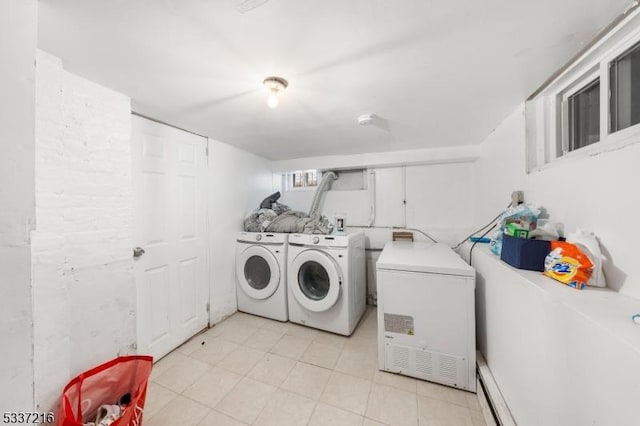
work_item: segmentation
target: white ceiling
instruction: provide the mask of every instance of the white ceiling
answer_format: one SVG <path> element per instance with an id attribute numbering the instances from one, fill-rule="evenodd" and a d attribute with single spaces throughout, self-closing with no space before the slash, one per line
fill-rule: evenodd
<path id="1" fill-rule="evenodd" d="M 274 159 L 477 144 L 483 140 L 500 121 L 629 4 L 631 0 L 275 0 L 243 15 L 234 8 L 234 0 L 40 0 L 39 47 L 62 58 L 66 69 L 131 96 L 135 111 Z M 290 80 L 277 110 L 268 110 L 263 78 L 275 74 Z M 358 115 L 372 112 L 379 117 L 371 127 L 361 127 L 355 122 Z"/>

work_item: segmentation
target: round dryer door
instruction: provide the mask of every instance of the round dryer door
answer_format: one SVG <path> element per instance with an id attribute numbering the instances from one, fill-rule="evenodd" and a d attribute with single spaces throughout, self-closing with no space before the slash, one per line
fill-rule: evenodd
<path id="1" fill-rule="evenodd" d="M 331 308 L 337 301 L 340 295 L 341 279 L 338 265 L 326 254 L 317 250 L 308 250 L 299 254 L 292 262 L 289 281 L 295 299 L 305 308 L 314 312 L 322 312 Z"/>
<path id="2" fill-rule="evenodd" d="M 271 296 L 276 290 L 280 282 L 280 269 L 276 258 L 270 251 L 261 246 L 250 246 L 240 254 L 236 260 L 236 275 L 241 289 L 250 297 L 254 299 L 265 299 Z"/>

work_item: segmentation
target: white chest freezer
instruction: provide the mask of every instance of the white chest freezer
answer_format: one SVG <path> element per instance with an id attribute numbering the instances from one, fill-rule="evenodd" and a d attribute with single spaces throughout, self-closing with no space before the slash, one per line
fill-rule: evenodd
<path id="1" fill-rule="evenodd" d="M 475 372 L 475 270 L 467 264 L 449 247 L 443 244 L 408 242 L 390 242 L 385 245 L 377 263 L 377 273 L 379 369 L 402 374 L 474 392 L 476 387 Z"/>

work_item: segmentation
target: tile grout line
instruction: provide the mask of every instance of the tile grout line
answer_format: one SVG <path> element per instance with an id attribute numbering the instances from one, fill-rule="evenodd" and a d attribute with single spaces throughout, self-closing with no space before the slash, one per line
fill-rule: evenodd
<path id="1" fill-rule="evenodd" d="M 178 394 L 184 397 L 207 408 L 208 408 L 209 412 L 200 420 L 203 420 L 211 411 L 215 411 L 229 417 L 242 422 L 242 421 L 235 418 L 215 409 L 215 407 L 211 407 L 208 405 L 201 402 L 197 401 L 190 397 L 183 394 L 193 385 L 200 379 L 196 379 L 193 383 L 188 386 L 183 392 Z M 222 369 L 224 371 L 239 375 L 241 379 L 229 389 L 215 405 L 217 406 L 227 395 L 231 393 L 242 380 L 246 376 L 242 376 L 235 372 L 230 371 L 224 368 L 217 365 L 212 365 L 207 363 L 210 368 L 205 372 L 208 372 L 215 367 Z"/>
<path id="2" fill-rule="evenodd" d="M 323 395 L 326 388 L 330 379 L 331 375 L 330 375 L 328 380 L 325 383 L 321 391 L 319 396 L 316 400 L 312 413 L 307 423 L 308 426 L 310 422 L 314 415 L 319 403 L 321 402 L 322 395 Z M 313 364 L 304 363 L 303 361 L 299 361 L 301 362 L 308 365 L 312 365 Z M 320 368 L 325 368 L 319 366 L 314 366 Z M 333 372 L 333 371 L 334 370 L 325 369 Z"/>
<path id="3" fill-rule="evenodd" d="M 177 398 L 180 394 L 177 393 L 170 389 L 169 389 L 162 385 L 158 383 L 153 382 L 155 385 L 159 386 L 164 389 L 169 391 L 173 394 L 174 394 L 167 402 L 157 409 L 156 413 L 150 415 L 148 420 L 150 420 L 157 414 L 161 411 L 170 403 Z M 144 410 L 143 412 L 143 420 L 144 418 Z M 148 390 L 148 385 L 147 387 L 147 392 Z M 146 405 L 146 401 L 145 399 L 145 403 Z M 151 380 L 149 381 L 152 382 Z"/>
<path id="4" fill-rule="evenodd" d="M 315 342 L 320 345 L 323 344 L 316 341 L 323 333 L 315 333 L 310 336 L 297 333 L 289 334 L 292 330 L 280 329 L 278 331 L 268 328 L 269 322 L 263 322 L 259 325 L 245 324 L 241 318 L 230 324 L 237 325 L 248 328 L 256 329 L 240 341 L 235 341 L 222 337 L 225 333 L 215 336 L 210 336 L 213 338 L 218 338 L 223 341 L 237 345 L 236 351 L 241 347 L 261 352 L 263 353 L 260 359 L 249 369 L 239 376 L 242 378 L 223 396 L 221 400 L 234 390 L 243 379 L 250 379 L 249 375 L 255 368 L 255 366 L 265 359 L 266 356 L 270 355 L 282 356 L 289 359 L 294 362 L 294 365 L 280 384 L 274 387 L 278 390 L 310 399 L 308 395 L 303 395 L 295 391 L 286 390 L 282 386 L 291 376 L 297 363 L 299 363 L 328 371 L 332 375 L 339 373 L 351 377 L 369 382 L 369 389 L 362 416 L 362 424 L 368 419 L 367 414 L 367 410 L 375 384 L 375 371 L 372 377 L 364 377 L 354 374 L 350 371 L 342 371 L 336 370 L 338 363 L 346 349 L 347 343 L 350 341 L 367 345 L 372 344 L 368 338 L 360 339 L 347 338 L 345 342 L 339 347 L 330 343 L 324 343 L 324 345 L 337 348 L 339 352 L 336 360 L 330 368 L 303 360 L 304 355 L 311 345 Z M 283 337 L 288 336 L 308 341 L 300 357 L 292 358 L 271 351 L 285 338 Z M 267 350 L 258 349 L 247 345 L 247 342 L 261 330 L 265 330 L 275 334 L 280 334 L 275 343 Z M 174 397 L 160 409 L 164 409 L 167 404 L 172 401 L 179 395 L 207 409 L 206 417 L 211 411 L 220 412 L 213 408 L 183 394 L 199 380 L 197 378 L 194 382 L 189 384 L 182 392 L 178 393 L 154 381 L 155 384 L 173 393 Z M 234 374 L 238 373 L 219 365 L 223 360 L 228 358 L 235 351 L 232 351 L 215 364 L 211 364 L 192 357 L 193 353 L 189 355 L 176 351 L 190 360 L 201 362 L 207 365 L 207 372 L 216 367 Z M 313 408 L 310 416 L 307 422 L 309 424 L 319 405 L 328 385 L 329 380 L 323 385 L 318 398 L 313 399 Z M 269 402 L 257 413 L 256 421 L 260 417 L 266 408 Z M 329 405 L 338 409 L 345 410 L 330 403 Z M 233 317 L 233 315 L 221 322 L 222 323 Z M 393 389 L 397 389 L 393 386 L 387 386 Z M 417 388 L 414 397 L 417 398 Z M 351 412 L 349 409 L 344 411 Z M 193 336 L 196 338 L 200 336 Z M 404 389 L 398 389 L 404 391 Z"/>
<path id="5" fill-rule="evenodd" d="M 373 391 L 373 383 L 374 385 L 373 378 L 370 382 L 370 387 L 369 391 L 365 405 L 365 411 L 364 409 L 363 419 L 367 419 L 368 406 L 371 395 L 371 394 Z M 364 420 L 363 420 L 363 424 L 364 424 Z"/>
<path id="6" fill-rule="evenodd" d="M 176 395 L 171 399 L 160 408 L 159 408 L 157 412 L 151 416 L 148 420 L 150 420 L 153 418 L 163 410 L 172 402 L 179 397 L 182 397 L 186 399 L 203 407 L 207 410 L 204 416 L 200 420 L 198 423 L 198 426 L 202 420 L 209 414 L 209 412 L 215 410 L 204 403 L 197 401 L 183 393 L 184 391 L 180 393 L 176 393 L 176 392 L 161 385 L 156 382 L 156 385 L 160 386 L 170 391 Z M 190 385 L 184 390 L 186 391 L 190 386 Z"/>

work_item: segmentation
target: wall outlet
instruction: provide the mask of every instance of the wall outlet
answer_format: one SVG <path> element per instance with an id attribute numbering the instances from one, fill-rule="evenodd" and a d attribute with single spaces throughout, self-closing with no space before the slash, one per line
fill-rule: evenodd
<path id="1" fill-rule="evenodd" d="M 512 202 L 512 206 L 514 207 L 520 204 L 524 203 L 524 192 L 522 191 L 513 191 L 511 195 Z"/>

